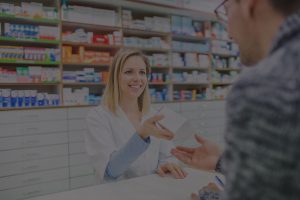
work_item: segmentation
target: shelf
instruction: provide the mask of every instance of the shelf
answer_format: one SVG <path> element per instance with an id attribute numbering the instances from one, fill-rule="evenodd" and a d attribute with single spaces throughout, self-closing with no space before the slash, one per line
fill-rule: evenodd
<path id="1" fill-rule="evenodd" d="M 19 60 L 0 60 L 0 64 L 17 64 L 15 65 L 23 64 L 27 64 L 42 65 L 58 65 L 61 63 L 59 62 L 43 62 L 35 61 Z"/>
<path id="2" fill-rule="evenodd" d="M 168 69 L 171 67 L 167 66 L 150 66 L 151 69 Z"/>
<path id="3" fill-rule="evenodd" d="M 95 30 L 102 31 L 120 31 L 121 29 L 121 27 L 117 26 L 108 26 L 104 25 L 92 24 L 80 22 L 75 22 L 64 20 L 62 22 L 62 26 L 65 27 L 77 28 L 81 27 L 83 28 Z"/>
<path id="4" fill-rule="evenodd" d="M 0 36 L 0 41 L 6 42 L 10 42 L 15 43 L 15 42 L 22 43 L 39 44 L 51 44 L 56 45 L 60 44 L 60 41 L 56 40 L 52 40 L 38 39 L 29 39 L 15 38 Z"/>
<path id="5" fill-rule="evenodd" d="M 118 45 L 109 45 L 95 44 L 83 43 L 77 42 L 73 42 L 63 41 L 62 43 L 63 45 L 78 46 L 83 46 L 89 48 L 105 49 L 117 49 L 122 48 L 122 45 L 116 46 Z"/>
<path id="6" fill-rule="evenodd" d="M 222 71 L 226 72 L 231 71 L 241 71 L 241 69 L 235 68 L 212 68 L 212 70 L 218 71 Z"/>
<path id="7" fill-rule="evenodd" d="M 178 86 L 185 86 L 188 85 L 186 86 L 192 85 L 207 86 L 210 84 L 208 83 L 179 83 L 173 82 L 174 87 L 175 85 Z"/>
<path id="8" fill-rule="evenodd" d="M 202 38 L 195 36 L 183 35 L 173 34 L 172 37 L 173 40 L 188 41 L 201 42 L 205 42 L 211 40 L 208 38 Z"/>
<path id="9" fill-rule="evenodd" d="M 138 29 L 124 28 L 123 29 L 123 34 L 126 35 L 128 34 L 129 35 L 147 36 L 158 36 L 165 37 L 170 35 L 170 33 L 169 32 L 165 32 L 151 31 Z"/>
<path id="10" fill-rule="evenodd" d="M 78 82 L 74 83 L 63 83 L 63 85 L 68 86 L 105 86 L 105 83 L 93 83 L 81 82 Z"/>
<path id="11" fill-rule="evenodd" d="M 111 65 L 109 64 L 105 64 L 89 63 L 63 63 L 64 66 L 69 66 L 80 67 L 84 67 L 88 66 L 93 67 L 108 67 Z"/>
<path id="12" fill-rule="evenodd" d="M 230 57 L 239 57 L 236 55 L 231 54 L 219 53 L 211 52 L 212 55 L 223 57 L 229 58 Z"/>
<path id="13" fill-rule="evenodd" d="M 220 86 L 232 85 L 234 83 L 230 82 L 222 82 L 224 83 L 220 82 L 213 82 L 212 85 L 217 86 L 219 85 Z"/>
<path id="14" fill-rule="evenodd" d="M 206 68 L 194 67 L 172 67 L 173 69 L 180 70 L 197 70 L 206 71 L 210 69 Z"/>
<path id="15" fill-rule="evenodd" d="M 150 87 L 151 86 L 158 85 L 167 85 L 171 83 L 166 82 L 149 82 Z"/>
<path id="16" fill-rule="evenodd" d="M 42 18 L 33 18 L 29 17 L 17 16 L 10 14 L 8 14 L 0 13 L 0 20 L 4 20 L 13 22 L 17 23 L 18 21 L 19 23 L 26 22 L 38 24 L 58 25 L 60 21 L 61 20 Z"/>
<path id="17" fill-rule="evenodd" d="M 49 83 L 51 82 L 47 83 L 46 82 L 42 83 L 1 83 L 0 81 L 0 86 L 56 86 L 61 82 L 55 82 Z"/>
<path id="18" fill-rule="evenodd" d="M 94 107 L 98 105 L 62 105 L 60 106 L 48 106 L 32 107 L 19 107 L 13 108 L 9 107 L 5 108 L 0 108 L 0 111 L 8 111 L 23 110 L 42 109 L 57 109 L 66 108 L 83 107 Z"/>
<path id="19" fill-rule="evenodd" d="M 179 50 L 174 50 L 173 48 L 172 52 L 175 53 L 194 53 L 199 54 L 208 55 L 211 53 L 209 52 L 205 52 L 193 51 Z"/>
<path id="20" fill-rule="evenodd" d="M 123 47 L 134 48 L 139 49 L 145 52 L 156 52 L 167 53 L 171 50 L 170 49 L 156 48 L 147 48 L 143 47 L 131 46 L 125 46 Z"/>

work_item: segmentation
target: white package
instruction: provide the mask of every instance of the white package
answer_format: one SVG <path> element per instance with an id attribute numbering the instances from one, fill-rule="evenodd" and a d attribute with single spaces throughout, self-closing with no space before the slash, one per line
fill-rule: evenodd
<path id="1" fill-rule="evenodd" d="M 165 106 L 164 106 L 160 108 L 157 114 L 159 115 L 163 115 L 165 117 L 157 123 L 161 124 L 164 127 L 171 131 L 171 132 L 176 133 L 179 128 L 187 121 L 187 119 L 181 115 L 170 109 Z"/>

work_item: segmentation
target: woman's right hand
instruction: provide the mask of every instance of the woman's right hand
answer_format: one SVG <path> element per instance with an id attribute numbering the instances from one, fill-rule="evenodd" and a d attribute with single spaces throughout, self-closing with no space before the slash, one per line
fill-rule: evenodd
<path id="1" fill-rule="evenodd" d="M 168 130 L 157 123 L 159 121 L 163 119 L 165 117 L 162 115 L 156 115 L 148 119 L 137 129 L 137 133 L 144 139 L 148 137 L 149 136 L 153 136 L 157 138 L 163 139 L 170 140 L 174 137 L 174 134 Z M 158 127 L 159 126 L 161 127 Z"/>

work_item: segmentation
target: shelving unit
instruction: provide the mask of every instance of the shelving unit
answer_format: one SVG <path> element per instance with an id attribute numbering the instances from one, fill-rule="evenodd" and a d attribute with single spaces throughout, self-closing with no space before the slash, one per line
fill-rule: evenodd
<path id="1" fill-rule="evenodd" d="M 186 99 L 186 101 L 203 100 L 211 100 L 216 98 L 212 94 L 214 89 L 228 87 L 232 83 L 227 81 L 217 81 L 212 79 L 215 72 L 226 75 L 230 75 L 230 73 L 239 73 L 241 69 L 235 66 L 225 67 L 221 65 L 215 66 L 211 63 L 205 67 L 187 63 L 178 65 L 173 59 L 173 54 L 178 54 L 181 58 L 186 59 L 185 56 L 197 56 L 197 62 L 201 56 L 207 56 L 209 59 L 218 58 L 226 59 L 227 63 L 232 57 L 237 59 L 237 56 L 231 54 L 212 52 L 211 46 L 213 42 L 219 41 L 230 44 L 230 40 L 222 38 L 217 38 L 205 33 L 207 26 L 215 23 L 214 19 L 208 19 L 194 13 L 190 17 L 185 11 L 181 16 L 177 15 L 177 11 L 172 8 L 164 9 L 158 9 L 154 12 L 150 9 L 151 5 L 142 4 L 138 3 L 119 3 L 89 0 L 90 1 L 76 0 L 69 0 L 69 6 L 75 6 L 74 9 L 104 9 L 104 12 L 107 16 L 112 15 L 115 19 L 110 22 L 111 24 L 90 20 L 84 21 L 81 14 L 80 20 L 76 20 L 76 14 L 69 12 L 64 6 L 60 7 L 60 1 L 41 1 L 48 6 L 53 6 L 57 8 L 59 19 L 54 19 L 25 17 L 6 14 L 0 14 L 0 22 L 5 23 L 21 23 L 31 25 L 56 27 L 61 31 L 58 40 L 18 38 L 0 35 L 0 45 L 15 45 L 16 41 L 20 45 L 26 47 L 37 47 L 56 48 L 61 49 L 61 60 L 53 62 L 47 61 L 9 60 L 0 59 L 0 67 L 5 67 L 12 70 L 18 67 L 31 66 L 51 67 L 59 69 L 60 73 L 60 77 L 58 81 L 54 83 L 5 83 L 5 88 L 11 86 L 15 88 L 18 84 L 33 88 L 38 87 L 40 91 L 44 86 L 47 93 L 49 87 L 59 96 L 60 106 L 71 105 L 65 102 L 65 95 L 64 88 L 68 88 L 74 91 L 79 89 L 88 88 L 91 95 L 101 97 L 105 84 L 104 80 L 93 82 L 74 82 L 70 83 L 64 81 L 64 73 L 69 73 L 88 70 L 92 70 L 96 74 L 101 74 L 100 79 L 106 78 L 101 75 L 108 72 L 110 64 L 107 60 L 112 58 L 119 48 L 126 47 L 132 47 L 140 49 L 149 57 L 158 56 L 162 56 L 167 59 L 163 65 L 154 63 L 152 64 L 151 71 L 154 79 L 163 77 L 164 80 L 159 81 L 155 80 L 149 82 L 152 99 L 154 102 L 178 102 L 173 92 L 191 92 L 199 94 L 201 98 Z M 174 25 L 173 16 L 181 18 L 199 26 L 203 25 L 202 33 L 200 32 L 191 33 L 187 32 L 183 33 L 174 32 Z M 125 37 L 144 39 L 160 38 L 162 46 L 146 47 L 142 45 L 136 46 L 125 42 Z M 204 50 L 200 49 L 196 51 L 190 48 L 183 50 L 177 49 L 171 46 L 173 41 L 184 43 L 204 45 L 203 48 L 207 44 L 209 48 Z M 188 76 L 203 76 L 207 73 L 207 80 L 195 81 L 187 80 L 182 82 L 172 81 L 174 74 L 185 74 L 184 80 Z M 105 62 L 92 61 L 92 57 L 88 63 L 84 57 L 92 53 L 105 53 L 111 57 L 104 57 Z M 86 37 L 86 40 L 76 40 L 78 35 Z M 64 47 L 68 48 L 69 59 L 65 59 L 66 53 Z M 155 25 L 158 20 L 161 23 L 166 23 L 163 26 Z M 149 22 L 154 24 L 149 26 Z M 100 56 L 98 60 L 104 58 Z M 157 94 L 162 95 L 157 98 Z"/>

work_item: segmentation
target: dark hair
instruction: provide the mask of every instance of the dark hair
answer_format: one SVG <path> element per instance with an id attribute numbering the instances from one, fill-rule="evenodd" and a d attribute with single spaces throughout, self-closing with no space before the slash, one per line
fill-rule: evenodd
<path id="1" fill-rule="evenodd" d="M 274 8 L 284 15 L 286 16 L 292 14 L 298 10 L 300 10 L 300 0 L 270 0 L 270 1 Z"/>

